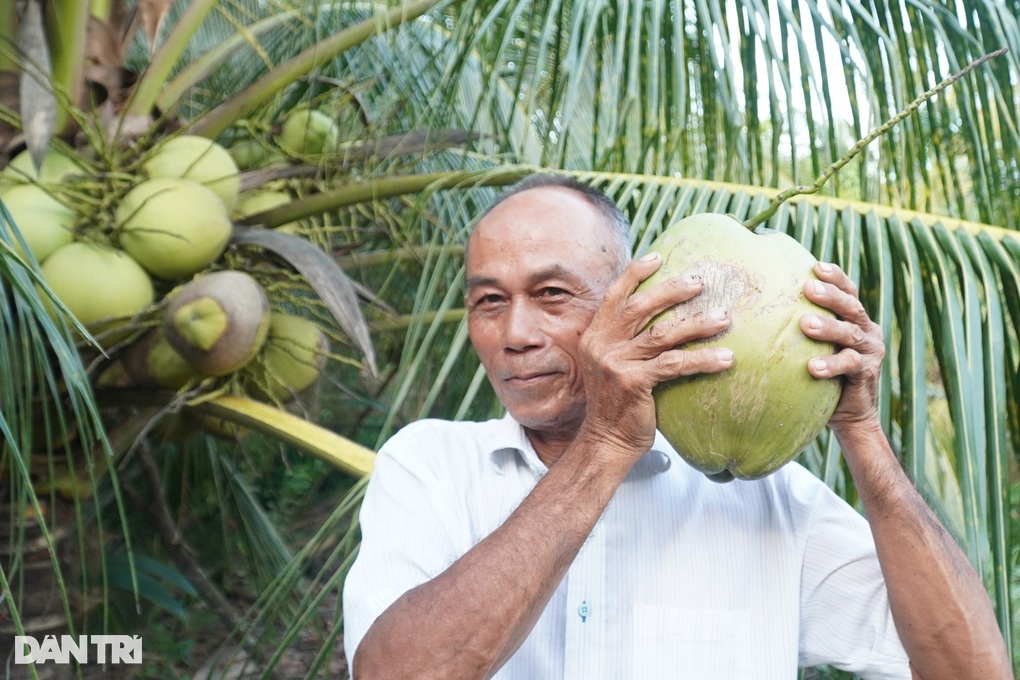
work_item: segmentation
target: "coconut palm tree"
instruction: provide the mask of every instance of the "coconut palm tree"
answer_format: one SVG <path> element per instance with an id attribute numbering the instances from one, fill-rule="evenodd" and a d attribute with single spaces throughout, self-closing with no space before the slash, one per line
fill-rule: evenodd
<path id="1" fill-rule="evenodd" d="M 184 131 L 255 153 L 244 186 L 282 180 L 294 201 L 235 219 L 234 245 L 212 268 L 243 269 L 270 263 L 278 309 L 300 310 L 345 343 L 328 287 L 308 285 L 335 271 L 295 240 L 241 227 L 287 225 L 356 281 L 377 356 L 378 376 L 359 365 L 358 351 L 333 355 L 316 401 L 305 402 L 303 414 L 373 448 L 406 421 L 426 415 L 480 419 L 500 409 L 466 343 L 461 296 L 462 247 L 472 219 L 500 185 L 542 166 L 571 172 L 606 189 L 632 217 L 634 252 L 640 254 L 665 227 L 691 213 L 713 211 L 745 218 L 760 211 L 780 189 L 812 182 L 878 123 L 905 109 L 915 96 L 979 56 L 1005 46 L 1011 50 L 974 71 L 871 144 L 814 194 L 792 197 L 768 222 L 793 235 L 819 258 L 836 261 L 855 277 L 871 315 L 883 325 L 890 343 L 881 403 L 886 429 L 913 478 L 983 574 L 1009 640 L 1017 609 L 1010 597 L 1017 557 L 1010 541 L 1011 476 L 1018 440 L 1018 251 L 1014 232 L 1020 225 L 1019 6 L 1015 0 L 909 3 L 591 2 L 465 0 L 389 7 L 337 2 L 306 9 L 200 2 L 164 15 L 155 1 L 137 3 L 150 37 L 113 52 L 139 79 L 91 81 L 112 103 L 83 106 L 105 124 L 90 128 L 70 105 L 53 121 L 72 119 L 115 176 L 131 175 L 155 140 Z M 107 541 L 128 555 L 148 555 L 122 539 L 158 525 L 172 537 L 175 518 L 193 511 L 191 490 L 211 479 L 223 511 L 221 528 L 237 518 L 252 565 L 250 609 L 215 599 L 225 585 L 202 572 L 222 570 L 224 552 L 199 547 L 174 557 L 179 571 L 232 626 L 233 663 L 285 669 L 288 652 L 312 639 L 321 647 L 306 672 L 331 668 L 342 626 L 334 598 L 356 545 L 358 484 L 297 549 L 267 520 L 237 448 L 206 437 L 163 445 L 147 424 L 172 412 L 197 415 L 210 431 L 212 416 L 258 428 L 314 454 L 332 450 L 323 433 L 246 399 L 258 378 L 203 382 L 203 391 L 157 396 L 95 385 L 107 440 L 127 461 L 112 468 L 78 526 L 93 526 L 93 516 L 120 517 Z M 284 120 L 301 107 L 323 110 L 340 123 L 334 156 L 292 154 L 275 168 Z M 824 433 L 800 455 L 803 462 L 853 503 L 855 495 L 835 441 Z M 115 475 L 160 489 L 170 513 L 132 513 L 130 484 L 110 482 Z M 89 89 L 53 68 L 61 88 L 40 87 L 58 105 Z M 128 151 L 105 141 L 99 130 L 130 131 Z M 132 590 L 158 600 L 161 590 L 140 588 L 136 558 Z M 40 361 L 49 386 L 63 373 Z M 70 417 L 52 429 L 54 442 L 66 434 Z M 253 438 L 240 451 L 264 448 L 265 439 Z M 27 116 L 5 116 L 28 133 Z M 21 413 L 31 412 L 31 400 L 14 397 Z"/>

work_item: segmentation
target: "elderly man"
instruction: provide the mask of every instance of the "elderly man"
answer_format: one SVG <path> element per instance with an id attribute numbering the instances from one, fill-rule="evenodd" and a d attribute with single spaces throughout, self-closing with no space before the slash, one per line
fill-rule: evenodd
<path id="1" fill-rule="evenodd" d="M 606 196 L 566 178 L 538 174 L 505 193 L 479 220 L 468 243 L 466 300 L 470 338 L 508 415 L 482 424 L 424 420 L 405 427 L 382 448 L 362 509 L 363 545 L 344 588 L 346 650 L 355 680 L 407 678 L 604 679 L 795 679 L 798 666 L 829 664 L 872 678 L 1007 678 L 1012 676 L 989 599 L 972 567 L 905 477 L 879 425 L 876 409 L 877 380 L 884 349 L 881 332 L 866 315 L 851 281 L 834 265 L 818 264 L 806 297 L 838 314 L 838 320 L 808 315 L 800 322 L 804 334 L 842 347 L 836 355 L 813 358 L 807 369 L 817 378 L 843 376 L 846 387 L 829 425 L 839 439 L 869 520 L 865 520 L 795 462 L 761 480 L 716 484 L 688 466 L 656 432 L 652 388 L 659 382 L 685 375 L 724 371 L 741 359 L 728 350 L 684 349 L 687 341 L 716 334 L 730 323 L 725 308 L 645 328 L 654 315 L 701 292 L 702 280 L 685 274 L 638 293 L 635 289 L 661 264 L 654 254 L 629 263 L 625 218 Z"/>

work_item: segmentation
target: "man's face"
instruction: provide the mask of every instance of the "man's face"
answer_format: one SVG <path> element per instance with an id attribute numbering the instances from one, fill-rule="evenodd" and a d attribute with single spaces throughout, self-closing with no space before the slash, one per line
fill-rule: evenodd
<path id="1" fill-rule="evenodd" d="M 475 228 L 468 245 L 466 306 L 471 339 L 499 399 L 517 421 L 533 431 L 570 433 L 578 428 L 584 416 L 585 395 L 576 360 L 578 339 L 588 326 L 608 286 L 617 274 L 619 247 L 601 213 L 576 192 L 565 188 L 541 187 L 515 194 L 497 206 Z"/>

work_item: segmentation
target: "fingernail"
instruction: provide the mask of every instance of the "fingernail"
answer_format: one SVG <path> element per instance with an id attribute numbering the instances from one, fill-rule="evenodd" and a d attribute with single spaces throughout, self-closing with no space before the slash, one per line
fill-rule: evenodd
<path id="1" fill-rule="evenodd" d="M 715 308 L 709 311 L 709 316 L 711 320 L 718 321 L 724 320 L 727 318 L 728 314 L 726 310 L 721 308 Z"/>
<path id="2" fill-rule="evenodd" d="M 816 294 L 820 295 L 824 293 L 825 289 L 823 283 L 819 281 L 812 281 L 811 283 L 812 287 L 812 291 Z"/>
<path id="3" fill-rule="evenodd" d="M 821 327 L 821 322 L 818 316 L 813 314 L 807 315 L 809 328 L 813 329 L 817 329 Z"/>
<path id="4" fill-rule="evenodd" d="M 735 358 L 731 350 L 725 349 L 719 349 L 715 351 L 717 359 L 724 362 L 730 362 Z"/>
<path id="5" fill-rule="evenodd" d="M 702 277 L 697 274 L 689 273 L 682 276 L 685 282 L 691 285 L 700 285 L 703 281 Z"/>
<path id="6" fill-rule="evenodd" d="M 823 272 L 828 273 L 832 271 L 832 264 L 825 262 L 818 262 L 819 270 Z"/>
<path id="7" fill-rule="evenodd" d="M 821 359 L 816 358 L 811 360 L 810 361 L 810 366 L 817 372 L 821 372 L 825 370 L 826 366 L 825 362 Z"/>
<path id="8" fill-rule="evenodd" d="M 651 262 L 658 259 L 661 255 L 657 252 L 653 251 L 646 254 L 640 258 L 640 262 Z"/>

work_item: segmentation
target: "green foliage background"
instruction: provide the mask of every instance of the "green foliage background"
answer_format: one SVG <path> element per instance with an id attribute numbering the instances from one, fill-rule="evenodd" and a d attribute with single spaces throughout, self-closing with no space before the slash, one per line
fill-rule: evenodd
<path id="1" fill-rule="evenodd" d="M 463 244 L 475 216 L 503 185 L 539 167 L 567 171 L 604 188 L 632 217 L 635 255 L 665 226 L 693 212 L 720 211 L 744 216 L 759 210 L 778 189 L 810 182 L 872 128 L 942 78 L 996 48 L 1011 50 L 963 79 L 865 150 L 813 197 L 792 199 L 768 224 L 795 236 L 819 258 L 836 261 L 855 277 L 872 317 L 881 323 L 890 342 L 882 395 L 884 424 L 908 471 L 983 575 L 1008 640 L 1016 641 L 1018 500 L 1020 248 L 1020 2 L 1013 0 L 832 2 L 515 0 L 404 3 L 422 15 L 400 23 L 373 20 L 400 3 L 175 2 L 160 35 L 185 46 L 173 60 L 138 37 L 124 63 L 145 77 L 160 74 L 152 136 L 171 134 L 178 126 L 231 144 L 251 138 L 271 146 L 281 120 L 295 107 L 311 105 L 340 121 L 344 146 L 318 172 L 291 185 L 303 200 L 263 218 L 268 227 L 302 217 L 304 235 L 330 253 L 366 291 L 362 301 L 378 356 L 378 376 L 349 361 L 333 361 L 316 397 L 300 413 L 374 449 L 400 426 L 418 417 L 486 418 L 500 411 L 468 344 L 461 301 Z M 161 652 L 175 668 L 200 666 L 206 652 L 169 641 L 189 638 L 196 611 L 223 610 L 177 571 L 141 582 L 139 561 L 118 594 L 108 575 L 122 552 L 167 565 L 171 557 L 150 530 L 153 519 L 120 497 L 123 482 L 161 494 L 202 565 L 232 608 L 235 626 L 223 645 L 276 650 L 248 665 L 280 670 L 297 657 L 312 659 L 299 674 L 316 675 L 335 659 L 342 618 L 335 598 L 356 546 L 359 481 L 302 458 L 301 450 L 258 437 L 232 443 L 205 437 L 171 444 L 143 432 L 137 437 L 159 463 L 159 477 L 148 475 L 136 456 L 96 484 L 100 492 L 72 512 L 79 536 L 101 528 L 99 565 L 83 540 L 75 551 L 84 569 L 75 578 L 86 591 L 101 593 L 119 627 L 172 631 Z M 76 405 L 68 417 L 91 439 L 112 438 L 139 417 L 137 409 L 97 402 L 69 344 L 71 336 L 42 313 L 31 275 L 1 251 L 0 358 L 24 369 L 0 388 L 0 419 L 5 458 L 13 471 L 33 444 L 25 439 L 38 395 L 67 380 Z M 852 503 L 856 496 L 833 439 L 824 434 L 801 455 L 804 463 Z M 262 76 L 286 71 L 290 59 L 357 26 L 367 27 L 344 48 L 270 87 Z M 192 81 L 187 66 L 201 63 L 233 40 L 238 47 Z M 425 141 L 409 154 L 379 144 L 413 133 Z M 166 623 L 176 601 L 192 624 Z M 357 355 L 338 333 L 338 357 Z M 10 561 L 2 572 L 13 584 L 18 564 Z M 199 5 L 208 6 L 200 22 L 187 23 Z M 54 421 L 54 436 L 71 426 Z M 314 299 L 307 311 L 323 315 Z"/>

